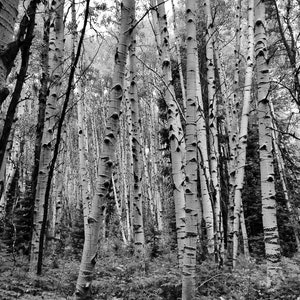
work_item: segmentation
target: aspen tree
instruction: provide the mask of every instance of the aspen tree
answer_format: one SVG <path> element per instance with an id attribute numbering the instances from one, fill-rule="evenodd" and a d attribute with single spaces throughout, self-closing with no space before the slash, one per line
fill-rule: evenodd
<path id="1" fill-rule="evenodd" d="M 10 189 L 12 183 L 16 172 L 18 167 L 20 156 L 20 137 L 15 133 L 14 129 L 11 135 L 12 135 L 12 140 L 7 146 L 7 159 L 5 171 L 5 183 L 3 191 L 0 200 L 0 220 L 2 220 L 5 216 L 5 211 L 8 193 Z"/>
<path id="2" fill-rule="evenodd" d="M 22 53 L 20 66 L 14 89 L 6 111 L 6 116 L 4 121 L 0 109 L 0 170 L 2 167 L 7 144 L 14 120 L 17 106 L 20 99 L 22 90 L 27 74 L 30 52 L 35 24 L 35 19 L 37 7 L 41 0 L 31 0 L 21 21 L 17 35 L 16 40 L 7 45 L 3 44 L 4 49 L 1 49 L 0 54 L 2 61 L 7 65 L 3 69 L 6 73 L 4 77 L 6 77 L 10 71 L 16 57 L 22 42 L 21 53 Z M 13 31 L 15 21 L 15 17 L 17 13 L 17 6 L 15 1 L 6 1 L 1 8 L 0 18 L 4 18 L 2 25 L 7 28 L 2 28 L 1 33 L 4 40 L 11 39 L 11 34 Z M 7 87 L 0 87 L 0 106 L 8 95 L 8 91 Z M 0 191 L 1 189 L 1 177 L 0 179 Z M 7 3 L 9 7 L 5 7 Z"/>
<path id="3" fill-rule="evenodd" d="M 182 63 L 180 51 L 180 39 L 178 34 L 177 25 L 177 17 L 174 2 L 174 0 L 171 0 L 173 17 L 173 22 L 175 38 L 176 55 L 178 64 L 178 68 L 180 79 L 180 83 L 182 92 L 182 96 L 184 111 L 186 108 L 186 91 L 184 81 L 184 79 L 182 67 Z"/>
<path id="4" fill-rule="evenodd" d="M 88 165 L 87 155 L 88 155 L 87 143 L 86 128 L 85 129 L 86 123 L 86 117 L 84 105 L 83 97 L 79 98 L 81 93 L 80 88 L 80 83 L 77 83 L 77 86 L 75 90 L 75 94 L 78 98 L 77 105 L 77 116 L 78 120 L 77 124 L 78 134 L 78 140 L 79 162 L 79 168 L 80 188 L 79 188 L 81 196 L 81 200 L 83 205 L 84 225 L 85 231 L 88 230 L 88 216 L 90 213 L 90 199 L 91 199 L 89 191 L 89 176 L 87 167 Z"/>
<path id="5" fill-rule="evenodd" d="M 125 231 L 122 219 L 122 208 L 119 204 L 119 202 L 117 194 L 116 186 L 114 178 L 114 176 L 112 173 L 112 181 L 113 191 L 116 207 L 117 214 L 119 222 L 121 233 L 124 244 L 127 244 L 127 240 L 126 238 Z"/>
<path id="6" fill-rule="evenodd" d="M 127 157 L 126 157 L 128 164 L 127 172 L 128 172 L 128 183 L 129 188 L 128 199 L 129 218 L 130 222 L 130 228 L 132 240 L 132 242 L 134 237 L 133 234 L 133 200 L 134 196 L 133 191 L 134 180 L 133 175 L 134 174 L 133 167 L 134 162 L 133 161 L 132 148 L 133 150 L 133 136 L 132 138 L 133 132 L 133 126 L 132 121 L 131 106 L 130 99 L 128 94 L 128 90 L 125 90 L 126 112 L 126 124 L 128 136 L 128 140 L 126 152 Z"/>
<path id="7" fill-rule="evenodd" d="M 186 225 L 185 229 L 186 231 L 183 262 L 182 279 L 182 300 L 190 300 L 195 299 L 196 289 L 195 277 L 196 265 L 196 245 L 197 235 L 198 207 L 197 202 L 199 201 L 197 193 L 197 147 L 196 124 L 196 115 L 197 103 L 196 94 L 197 90 L 196 81 L 196 68 L 198 68 L 195 63 L 197 50 L 195 17 L 196 13 L 196 4 L 194 0 L 186 0 L 186 12 L 187 54 L 187 94 L 186 117 L 186 179 L 185 196 L 186 202 L 185 209 L 186 217 L 185 221 Z"/>
<path id="8" fill-rule="evenodd" d="M 144 146 L 141 153 L 142 154 L 143 172 L 144 174 L 142 184 L 145 190 L 145 194 L 147 195 L 147 204 L 148 204 L 150 208 L 150 212 L 157 228 L 158 230 L 157 213 L 157 204 L 153 196 L 152 188 L 151 183 L 151 179 L 149 178 L 149 174 L 148 161 L 147 161 L 145 152 L 148 147 L 146 139 L 144 138 L 145 132 L 141 132 L 141 145 L 145 145 Z M 141 122 L 141 127 L 143 128 L 150 125 L 143 123 L 143 126 Z"/>
<path id="9" fill-rule="evenodd" d="M 132 144 L 133 166 L 133 177 L 134 181 L 133 190 L 134 194 L 133 203 L 133 229 L 135 249 L 135 255 L 139 258 L 143 258 L 145 253 L 145 242 L 143 218 L 142 185 L 141 187 L 142 177 L 141 179 L 142 163 L 142 149 L 141 145 L 145 143 L 141 143 L 141 122 L 139 108 L 139 104 L 137 90 L 136 78 L 137 74 L 136 69 L 137 61 L 135 52 L 136 46 L 136 31 L 134 28 L 131 34 L 131 42 L 129 48 L 129 70 L 130 74 L 129 79 L 129 97 L 131 109 L 132 121 Z"/>
<path id="10" fill-rule="evenodd" d="M 243 97 L 242 110 L 242 114 L 239 129 L 237 149 L 236 170 L 235 178 L 234 201 L 234 208 L 233 239 L 233 268 L 237 267 L 236 266 L 236 262 L 238 249 L 238 239 L 241 219 L 240 217 L 242 202 L 242 192 L 244 184 L 245 171 L 246 159 L 246 152 L 248 137 L 248 124 L 250 109 L 251 95 L 253 72 L 254 46 L 254 0 L 248 0 L 248 39 L 247 60 L 247 64 L 245 76 L 245 80 Z"/>
<path id="11" fill-rule="evenodd" d="M 215 251 L 215 236 L 214 219 L 213 202 L 211 190 L 210 186 L 211 180 L 211 175 L 209 165 L 208 149 L 207 140 L 207 130 L 206 121 L 204 113 L 204 106 L 202 97 L 202 93 L 200 79 L 199 69 L 196 67 L 196 86 L 197 104 L 196 119 L 197 141 L 198 158 L 200 163 L 199 173 L 200 177 L 201 192 L 203 212 L 203 218 L 205 222 L 207 237 L 207 250 L 209 255 L 213 255 Z M 195 60 L 197 67 L 199 64 L 198 51 Z"/>
<path id="12" fill-rule="evenodd" d="M 262 210 L 263 220 L 265 251 L 267 263 L 267 287 L 280 281 L 281 271 L 280 263 L 281 257 L 276 212 L 275 183 L 274 174 L 274 164 L 272 138 L 272 132 L 271 115 L 268 96 L 270 85 L 270 80 L 267 48 L 268 48 L 266 31 L 265 8 L 265 1 L 261 0 L 255 0 L 255 54 L 257 75 L 258 95 L 258 106 L 257 110 L 259 127 L 259 149 L 260 161 L 261 183 Z"/>
<path id="13" fill-rule="evenodd" d="M 154 199 L 156 206 L 157 221 L 158 225 L 158 230 L 163 231 L 163 226 L 162 203 L 162 196 L 160 192 L 160 187 L 161 185 L 158 178 L 159 174 L 157 166 L 159 162 L 157 150 L 158 148 L 157 131 L 157 122 L 158 118 L 157 111 L 157 107 L 151 100 L 150 107 L 149 117 L 150 121 L 150 147 L 148 155 L 150 159 L 151 164 L 150 173 L 151 182 L 152 184 L 151 189 L 154 190 L 153 195 L 154 195 Z"/>
<path id="14" fill-rule="evenodd" d="M 158 6 L 157 11 L 158 15 L 159 33 L 161 44 L 157 46 L 160 49 L 164 86 L 165 101 L 167 105 L 167 117 L 169 133 L 170 147 L 172 166 L 171 164 L 172 172 L 172 177 L 174 185 L 173 192 L 175 207 L 178 254 L 179 266 L 182 266 L 183 253 L 184 249 L 185 227 L 185 196 L 184 187 L 185 183 L 184 162 L 185 144 L 178 104 L 175 100 L 175 92 L 172 79 L 170 55 L 169 35 L 166 11 L 165 10 L 165 5 L 163 0 L 158 0 Z"/>
<path id="15" fill-rule="evenodd" d="M 32 273 L 36 269 L 40 247 L 40 240 L 45 235 L 42 231 L 42 223 L 45 209 L 48 209 L 44 203 L 50 163 L 52 159 L 54 126 L 55 124 L 57 108 L 56 108 L 61 86 L 62 63 L 64 30 L 63 23 L 63 16 L 64 0 L 59 1 L 51 1 L 50 11 L 53 12 L 49 26 L 50 26 L 49 61 L 49 70 L 51 85 L 50 84 L 49 94 L 46 105 L 44 127 L 42 141 L 42 147 L 40 155 L 39 174 L 38 173 L 34 210 L 33 231 L 32 235 L 30 261 L 30 269 Z"/>
<path id="16" fill-rule="evenodd" d="M 120 144 L 119 142 L 120 148 L 120 156 L 121 174 L 123 190 L 123 196 L 125 204 L 125 208 L 127 233 L 127 241 L 131 241 L 132 239 L 131 221 L 130 216 L 131 216 L 130 211 L 130 206 L 129 195 L 128 186 L 127 169 L 127 158 L 126 156 L 127 154 L 125 149 L 126 147 L 124 130 L 126 127 L 124 123 L 120 131 Z M 127 117 L 123 119 L 127 120 L 126 119 Z"/>
<path id="17" fill-rule="evenodd" d="M 65 162 L 63 162 L 63 160 L 66 156 L 66 151 L 64 151 L 63 156 L 57 171 L 56 188 L 54 192 L 55 197 L 53 205 L 54 212 L 53 217 L 53 231 L 54 235 L 53 236 L 55 241 L 53 251 L 53 255 L 56 255 L 56 246 L 61 239 L 61 224 L 63 208 L 63 195 L 64 175 L 65 171 L 66 173 Z"/>
<path id="18" fill-rule="evenodd" d="M 105 198 L 108 193 L 110 185 L 113 165 L 115 158 L 115 154 L 120 115 L 120 108 L 122 99 L 124 95 L 124 79 L 126 59 L 128 53 L 128 49 L 132 27 L 134 24 L 135 0 L 124 0 L 121 5 L 121 21 L 119 37 L 119 42 L 116 49 L 113 76 L 112 88 L 108 105 L 108 109 L 106 125 L 102 150 L 99 159 L 96 194 L 92 202 L 91 214 L 88 219 L 89 229 L 89 235 L 85 236 L 84 246 L 82 256 L 75 292 L 75 299 L 85 299 L 91 296 L 91 284 L 95 265 L 97 258 L 97 249 L 98 239 L 103 210 L 105 210 Z"/>
<path id="19" fill-rule="evenodd" d="M 235 5 L 236 5 L 235 16 L 236 25 L 235 34 L 235 50 L 234 48 L 235 65 L 233 79 L 233 94 L 232 99 L 229 99 L 228 107 L 229 106 L 227 118 L 228 129 L 229 143 L 229 176 L 229 198 L 228 221 L 228 227 L 227 234 L 228 232 L 227 247 L 227 254 L 228 266 L 232 268 L 233 246 L 233 233 L 234 211 L 234 193 L 235 183 L 236 161 L 237 141 L 238 127 L 238 123 L 240 96 L 239 90 L 240 76 L 240 69 L 241 57 L 240 53 L 241 45 L 241 21 L 242 17 L 241 12 L 241 6 L 242 0 L 236 0 Z"/>
<path id="20" fill-rule="evenodd" d="M 0 47 L 1 51 L 0 56 L 0 109 L 3 102 L 9 94 L 9 91 L 6 85 L 6 79 L 11 67 L 13 62 L 10 62 L 9 55 L 11 55 L 10 51 L 12 51 L 14 30 L 15 22 L 18 14 L 18 10 L 19 0 L 12 0 L 6 1 L 1 2 L 1 8 L 0 15 L 1 19 L 0 26 Z M 3 124 L 0 124 L 0 132 L 2 135 L 2 128 Z"/>
<path id="21" fill-rule="evenodd" d="M 2 135 L 4 123 L 4 115 L 5 109 L 1 106 L 9 94 L 9 90 L 6 84 L 6 79 L 10 71 L 13 62 L 10 61 L 9 57 L 12 50 L 13 44 L 14 28 L 16 19 L 18 14 L 18 10 L 19 0 L 15 0 L 11 1 L 4 1 L 1 5 L 1 9 L 0 16 L 1 20 L 0 25 L 0 50 L 1 48 L 0 55 L 0 136 Z M 6 157 L 7 151 L 3 155 L 3 159 L 0 164 L 0 196 L 1 198 L 5 188 L 5 171 Z"/>
<path id="22" fill-rule="evenodd" d="M 223 230 L 221 208 L 220 183 L 219 164 L 219 144 L 218 139 L 217 116 L 217 108 L 216 86 L 215 73 L 214 52 L 214 48 L 213 44 L 214 40 L 214 26 L 211 14 L 211 9 L 210 0 L 206 0 L 204 3 L 207 22 L 206 23 L 206 61 L 207 73 L 208 91 L 209 113 L 209 143 L 210 149 L 209 158 L 210 164 L 211 180 L 213 188 L 213 197 L 215 221 L 216 242 L 217 250 L 219 256 L 221 251 L 223 240 Z"/>
<path id="23" fill-rule="evenodd" d="M 38 112 L 36 128 L 35 135 L 34 163 L 34 164 L 31 176 L 31 193 L 32 199 L 35 199 L 40 160 L 40 157 L 42 145 L 42 139 L 44 127 L 45 114 L 47 97 L 48 93 L 49 75 L 49 41 L 50 25 L 49 6 L 45 4 L 44 9 L 44 18 L 43 43 L 43 47 L 41 51 L 41 71 L 40 88 L 38 94 Z M 34 205 L 31 210 L 33 216 Z"/>
<path id="24" fill-rule="evenodd" d="M 248 240 L 248 235 L 245 221 L 244 210 L 242 206 L 241 207 L 240 216 L 241 232 L 242 232 L 243 244 L 244 255 L 246 259 L 249 259 L 250 257 L 249 245 Z"/>

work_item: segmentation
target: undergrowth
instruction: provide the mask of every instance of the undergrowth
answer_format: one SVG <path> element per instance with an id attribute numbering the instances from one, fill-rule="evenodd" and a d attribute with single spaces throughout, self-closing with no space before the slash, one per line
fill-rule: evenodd
<path id="1" fill-rule="evenodd" d="M 130 248 L 114 247 L 108 247 L 99 257 L 92 286 L 92 291 L 95 299 L 108 300 L 158 300 L 162 299 L 171 300 L 181 299 L 181 275 L 177 263 L 176 253 L 170 251 L 166 249 L 157 257 L 148 257 L 142 262 L 136 262 Z M 240 256 L 236 272 L 231 273 L 220 268 L 211 261 L 206 261 L 197 266 L 196 274 L 197 290 L 197 299 L 218 300 L 228 300 L 235 299 L 240 300 L 275 299 L 300 300 L 300 295 L 300 257 L 283 258 L 282 263 L 285 280 L 282 285 L 271 290 L 266 289 L 264 283 L 266 276 L 266 267 L 264 263 L 258 264 L 254 261 L 249 261 Z M 78 259 L 71 256 L 59 259 L 58 268 L 54 268 L 50 258 L 45 261 L 44 274 L 38 278 L 28 276 L 27 258 L 19 256 L 10 264 L 9 268 L 5 265 L 0 266 L 0 299 L 45 299 L 52 300 L 71 299 L 75 288 L 79 265 Z"/>

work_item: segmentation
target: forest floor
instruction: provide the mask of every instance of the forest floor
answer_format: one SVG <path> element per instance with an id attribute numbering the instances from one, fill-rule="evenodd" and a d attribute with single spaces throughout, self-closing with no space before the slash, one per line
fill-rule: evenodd
<path id="1" fill-rule="evenodd" d="M 98 260 L 95 277 L 92 288 L 95 299 L 104 300 L 145 300 L 149 299 L 156 300 L 162 299 L 173 300 L 180 299 L 181 285 L 181 276 L 176 264 L 176 253 L 166 251 L 155 258 L 148 258 L 143 264 L 135 262 L 130 251 L 122 249 L 107 249 Z M 276 299 L 300 299 L 300 256 L 292 258 L 282 258 L 282 264 L 285 281 L 281 286 L 268 291 L 264 286 L 264 281 L 266 277 L 266 266 L 263 261 L 259 263 L 252 260 L 250 262 L 241 257 L 239 258 L 237 270 L 232 273 L 220 268 L 212 262 L 203 262 L 197 266 L 197 299 L 218 300 L 235 299 L 239 300 Z M 7 300 L 17 299 L 28 300 L 35 300 L 39 299 L 52 300 L 72 299 L 78 273 L 79 259 L 71 255 L 60 259 L 56 265 L 48 258 L 45 262 L 43 276 L 35 278 L 29 276 L 27 258 L 19 256 L 9 260 L 0 257 L 0 299 Z"/>

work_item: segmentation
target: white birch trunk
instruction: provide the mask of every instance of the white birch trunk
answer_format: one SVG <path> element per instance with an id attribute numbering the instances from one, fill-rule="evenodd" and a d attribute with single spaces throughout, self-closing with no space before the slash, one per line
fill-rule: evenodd
<path id="1" fill-rule="evenodd" d="M 48 99 L 46 104 L 45 121 L 42 141 L 42 145 L 36 191 L 36 197 L 34 207 L 34 212 L 33 231 L 31 244 L 30 265 L 30 271 L 33 273 L 37 265 L 41 229 L 43 218 L 45 195 L 49 169 L 52 157 L 53 138 L 53 134 L 56 118 L 56 114 L 57 110 L 56 106 L 60 92 L 62 68 L 62 64 L 63 48 L 64 44 L 63 39 L 63 16 L 64 0 L 53 1 L 50 10 L 54 12 L 50 24 L 49 64 L 49 69 L 51 82 Z"/>
<path id="2" fill-rule="evenodd" d="M 264 233 L 265 251 L 267 263 L 267 287 L 277 283 L 281 276 L 282 271 L 280 265 L 281 256 L 277 223 L 276 212 L 275 183 L 274 174 L 274 164 L 272 138 L 272 130 L 271 115 L 268 96 L 270 86 L 269 69 L 267 58 L 268 58 L 267 48 L 268 48 L 266 31 L 265 10 L 265 1 L 255 0 L 255 53 L 257 73 L 258 97 L 258 109 L 259 135 L 259 152 L 260 156 L 261 184 L 262 209 Z"/>
<path id="3" fill-rule="evenodd" d="M 126 164 L 127 159 L 126 155 L 125 146 L 126 145 L 124 137 L 124 132 L 125 125 L 124 128 L 120 130 L 120 150 L 121 162 L 120 162 L 122 167 L 121 170 L 122 183 L 123 189 L 123 194 L 125 205 L 126 222 L 127 232 L 127 240 L 130 242 L 132 240 L 131 219 L 130 208 L 129 193 L 128 188 L 127 167 L 127 162 Z"/>
<path id="4" fill-rule="evenodd" d="M 76 286 L 75 299 L 87 299 L 91 293 L 91 284 L 97 257 L 97 248 L 100 226 L 103 213 L 105 210 L 105 198 L 108 192 L 111 180 L 112 170 L 113 164 L 115 160 L 115 154 L 118 130 L 119 126 L 120 110 L 121 102 L 124 95 L 124 79 L 126 59 L 128 52 L 129 40 L 134 20 L 135 0 L 123 0 L 121 7 L 121 22 L 119 38 L 119 42 L 116 49 L 112 88 L 111 93 L 111 98 L 108 104 L 108 112 L 103 145 L 99 159 L 97 185 L 97 191 L 92 203 L 91 215 L 89 216 L 88 223 L 90 227 L 89 233 L 85 238 L 83 252 Z"/>
<path id="5" fill-rule="evenodd" d="M 165 99 L 168 109 L 168 123 L 172 169 L 172 177 L 174 185 L 173 194 L 175 206 L 178 252 L 179 267 L 182 267 L 182 262 L 184 250 L 185 226 L 185 194 L 184 189 L 185 183 L 184 162 L 185 144 L 179 110 L 178 104 L 175 98 L 175 92 L 172 80 L 170 53 L 169 36 L 167 20 L 165 9 L 164 1 L 160 0 L 158 2 L 158 14 L 159 32 L 161 43 L 158 47 L 161 51 L 161 58 L 163 77 L 165 85 L 164 89 Z"/>
<path id="6" fill-rule="evenodd" d="M 185 195 L 186 203 L 185 207 L 186 219 L 185 218 L 186 227 L 185 228 L 186 232 L 183 263 L 182 278 L 182 300 L 188 300 L 195 299 L 196 291 L 195 273 L 196 269 L 196 248 L 197 234 L 198 212 L 197 177 L 197 170 L 198 166 L 197 161 L 197 147 L 196 124 L 196 113 L 197 103 L 196 94 L 197 90 L 196 81 L 196 68 L 199 68 L 195 65 L 197 50 L 195 14 L 196 16 L 196 4 L 194 0 L 186 0 L 186 11 L 187 53 L 187 95 L 186 118 L 186 180 Z"/>
<path id="7" fill-rule="evenodd" d="M 6 80 L 9 70 L 10 66 L 7 65 L 9 62 L 7 58 L 10 54 L 4 51 L 9 51 L 9 43 L 13 42 L 14 30 L 15 22 L 18 14 L 18 10 L 19 0 L 11 0 L 9 1 L 2 1 L 1 4 L 0 16 L 1 20 L 0 25 L 0 48 L 2 53 L 0 53 L 0 100 L 3 101 L 6 97 L 4 97 L 8 95 L 8 90 L 6 86 Z M 0 136 L 2 133 L 2 128 L 3 124 L 1 122 L 0 127 Z M 1 109 L 2 102 L 0 103 L 0 107 Z"/>
<path id="8" fill-rule="evenodd" d="M 160 183 L 158 178 L 159 176 L 157 165 L 158 165 L 158 155 L 157 151 L 158 147 L 157 138 L 157 133 L 156 126 L 158 117 L 157 114 L 157 107 L 154 107 L 154 105 L 151 101 L 150 107 L 150 111 L 149 115 L 150 121 L 150 149 L 148 154 L 151 163 L 150 174 L 152 184 L 151 189 L 152 187 L 154 197 L 154 201 L 156 205 L 157 210 L 156 212 L 157 216 L 158 230 L 163 231 L 163 221 L 162 202 L 162 198 L 160 192 Z"/>
<path id="9" fill-rule="evenodd" d="M 236 13 L 235 17 L 236 23 L 236 29 L 235 38 L 236 36 L 234 53 L 235 59 L 235 64 L 233 80 L 233 92 L 232 101 L 229 97 L 228 106 L 229 106 L 227 118 L 228 129 L 229 143 L 229 165 L 228 169 L 229 175 L 229 199 L 228 222 L 228 232 L 227 251 L 228 265 L 231 269 L 232 265 L 233 247 L 233 233 L 234 211 L 234 193 L 235 183 L 236 161 L 237 142 L 238 126 L 239 106 L 240 100 L 239 102 L 240 94 L 239 90 L 240 76 L 240 69 L 241 57 L 240 53 L 241 47 L 241 21 L 242 17 L 241 12 L 241 0 L 236 0 Z"/>
<path id="10" fill-rule="evenodd" d="M 248 40 L 247 61 L 247 65 L 246 69 L 244 91 L 242 109 L 242 113 L 238 138 L 237 154 L 236 169 L 235 179 L 234 200 L 234 209 L 233 232 L 232 231 L 233 239 L 233 268 L 237 267 L 236 266 L 236 262 L 238 249 L 238 242 L 240 219 L 240 215 L 242 203 L 242 192 L 244 184 L 245 171 L 246 159 L 246 153 L 248 137 L 248 128 L 250 108 L 253 72 L 254 46 L 254 0 L 248 0 Z"/>
<path id="11" fill-rule="evenodd" d="M 18 135 L 14 134 L 12 145 L 11 149 L 9 150 L 7 154 L 8 154 L 7 162 L 5 161 L 6 165 L 5 176 L 5 183 L 3 192 L 0 199 L 0 220 L 2 220 L 5 216 L 5 212 L 7 200 L 7 195 L 9 191 L 18 166 L 19 161 L 20 149 L 20 138 Z"/>
<path id="12" fill-rule="evenodd" d="M 174 0 L 171 0 L 173 17 L 173 22 L 175 38 L 176 56 L 178 65 L 178 69 L 180 78 L 180 82 L 182 93 L 182 99 L 183 103 L 184 111 L 186 110 L 186 92 L 182 67 L 182 62 L 181 58 L 180 49 L 181 42 L 178 34 L 177 25 L 177 19 L 175 7 L 174 2 Z"/>
<path id="13" fill-rule="evenodd" d="M 84 105 L 84 99 L 81 98 L 81 93 L 79 89 L 80 83 L 78 82 L 74 93 L 77 98 L 77 110 L 78 120 L 77 124 L 78 136 L 79 165 L 79 189 L 81 201 L 83 205 L 84 227 L 85 233 L 88 229 L 88 217 L 90 213 L 91 197 L 89 190 L 89 175 L 87 167 L 88 167 L 88 162 L 87 158 L 88 152 L 87 146 L 86 125 L 86 119 Z"/>
<path id="14" fill-rule="evenodd" d="M 125 231 L 122 219 L 122 208 L 120 207 L 118 198 L 116 189 L 115 182 L 113 174 L 112 175 L 112 180 L 113 192 L 116 206 L 116 210 L 119 222 L 120 228 L 121 233 L 124 244 L 127 245 L 127 241 L 125 233 Z"/>
<path id="15" fill-rule="evenodd" d="M 197 135 L 197 143 L 198 155 L 200 163 L 199 173 L 200 177 L 201 193 L 202 198 L 203 216 L 205 223 L 207 235 L 207 247 L 208 253 L 211 257 L 215 252 L 215 238 L 214 217 L 214 213 L 212 204 L 213 202 L 212 196 L 210 188 L 211 176 L 209 166 L 208 150 L 207 139 L 207 129 L 204 111 L 199 71 L 197 67 L 196 71 L 196 77 L 197 99 L 198 100 L 197 107 L 196 117 L 197 119 L 196 123 Z M 198 57 L 197 53 L 196 61 L 196 65 L 198 66 Z"/>
<path id="16" fill-rule="evenodd" d="M 250 257 L 249 245 L 248 240 L 248 235 L 245 220 L 243 207 L 241 207 L 240 216 L 241 232 L 242 232 L 243 244 L 244 255 L 246 259 L 249 259 Z"/>
<path id="17" fill-rule="evenodd" d="M 131 35 L 131 43 L 129 47 L 129 68 L 130 76 L 129 97 L 131 106 L 132 122 L 132 127 L 133 131 L 132 140 L 133 169 L 133 174 L 134 182 L 133 189 L 134 193 L 133 210 L 133 222 L 135 250 L 135 254 L 137 258 L 144 258 L 145 252 L 145 238 L 144 234 L 143 213 L 142 188 L 142 179 L 141 175 L 142 167 L 142 158 L 141 137 L 141 122 L 139 108 L 139 102 L 137 92 L 136 76 L 137 76 L 136 66 L 137 62 L 135 54 L 136 44 L 135 28 Z"/>
<path id="18" fill-rule="evenodd" d="M 217 254 L 220 258 L 223 241 L 223 229 L 221 209 L 220 182 L 219 167 L 219 146 L 218 139 L 217 116 L 217 106 L 215 70 L 214 55 L 214 48 L 213 44 L 214 38 L 214 26 L 211 14 L 210 0 L 204 2 L 207 21 L 206 26 L 206 59 L 207 71 L 208 91 L 209 113 L 209 137 L 210 151 L 209 155 L 211 178 L 213 189 L 213 195 L 215 223 L 216 242 Z"/>

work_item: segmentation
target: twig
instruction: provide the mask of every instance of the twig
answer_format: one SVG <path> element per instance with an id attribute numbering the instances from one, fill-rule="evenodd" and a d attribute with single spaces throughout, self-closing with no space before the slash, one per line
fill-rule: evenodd
<path id="1" fill-rule="evenodd" d="M 219 274 L 217 274 L 208 279 L 202 283 L 201 283 L 199 287 L 202 287 L 204 285 L 208 282 L 217 277 L 224 274 L 221 273 Z"/>

